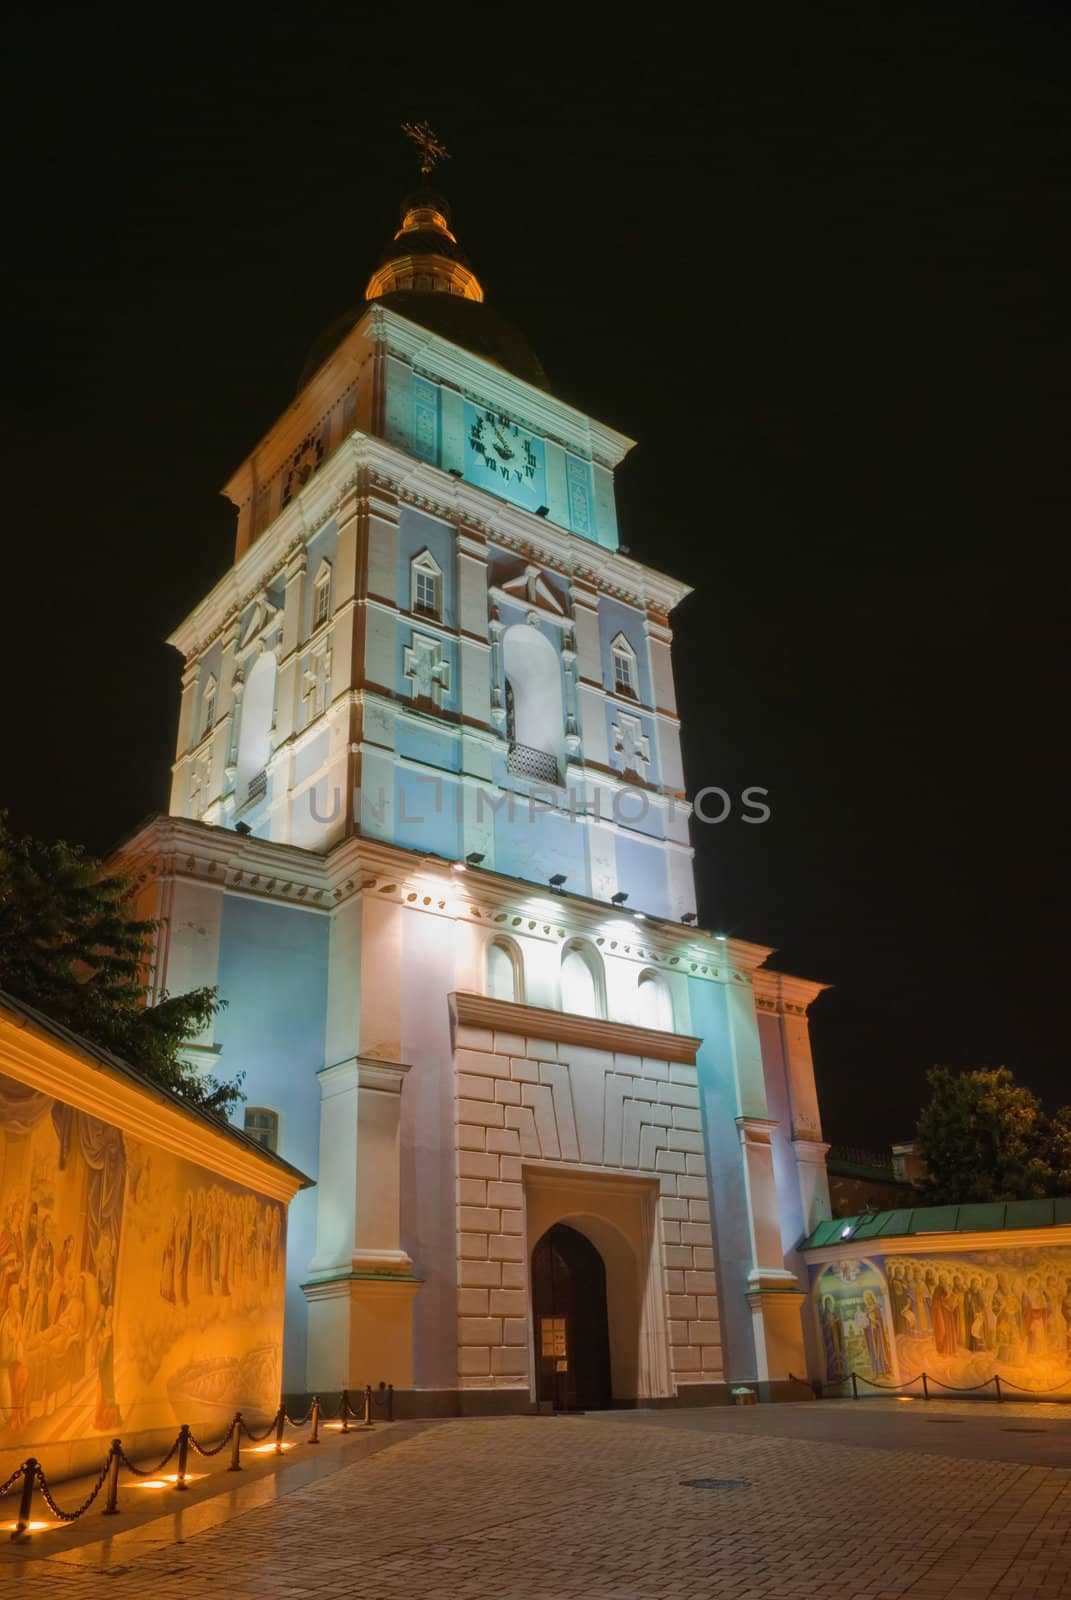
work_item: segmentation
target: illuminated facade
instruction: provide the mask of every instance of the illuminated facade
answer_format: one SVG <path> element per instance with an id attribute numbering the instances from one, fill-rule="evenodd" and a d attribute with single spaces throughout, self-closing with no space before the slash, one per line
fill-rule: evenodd
<path id="1" fill-rule="evenodd" d="M 387 1379 L 445 1409 L 709 1398 L 732 1381 L 776 1384 L 805 1370 L 797 1240 L 830 1213 L 805 1011 L 821 987 L 768 971 L 769 950 L 689 927 L 696 912 L 668 619 L 688 588 L 619 551 L 612 474 L 632 442 L 555 398 L 524 339 L 495 315 L 455 236 L 445 202 L 426 190 L 413 197 L 358 310 L 327 334 L 295 401 L 226 485 L 239 514 L 235 565 L 172 637 L 186 664 L 170 812 L 127 845 L 127 860 L 147 872 L 146 908 L 167 919 L 156 971 L 162 989 L 217 982 L 228 1004 L 199 1048 L 221 1074 L 244 1071 L 248 1126 L 319 1182 L 291 1208 L 286 1381 L 292 1391 Z"/>

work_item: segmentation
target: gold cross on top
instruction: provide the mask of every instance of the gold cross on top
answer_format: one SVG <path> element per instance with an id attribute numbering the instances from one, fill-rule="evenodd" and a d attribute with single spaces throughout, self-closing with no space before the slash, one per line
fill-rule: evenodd
<path id="1" fill-rule="evenodd" d="M 402 123 L 402 130 L 415 146 L 419 154 L 421 175 L 427 177 L 432 171 L 437 161 L 449 158 L 449 153 L 427 122 L 423 121 L 416 124 Z"/>

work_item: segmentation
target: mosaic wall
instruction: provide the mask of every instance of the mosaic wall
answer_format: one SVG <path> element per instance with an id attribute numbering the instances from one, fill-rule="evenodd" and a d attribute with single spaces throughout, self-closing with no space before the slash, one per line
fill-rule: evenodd
<path id="1" fill-rule="evenodd" d="M 817 1328 L 821 1379 L 829 1384 L 844 1380 L 853 1372 L 870 1382 L 910 1384 L 921 1372 L 951 1386 L 969 1387 L 986 1383 L 996 1375 L 1029 1390 L 1071 1388 L 1071 1246 L 1045 1246 L 862 1257 L 809 1266 L 812 1304 Z"/>
<path id="2" fill-rule="evenodd" d="M 51 1442 L 188 1422 L 201 1427 L 225 1421 L 235 1409 L 269 1415 L 279 1403 L 286 1223 L 285 1207 L 0 1074 L 0 1447 Z"/>

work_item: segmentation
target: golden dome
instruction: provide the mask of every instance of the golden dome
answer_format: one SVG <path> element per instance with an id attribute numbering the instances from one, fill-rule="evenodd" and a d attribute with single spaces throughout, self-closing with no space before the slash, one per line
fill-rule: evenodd
<path id="1" fill-rule="evenodd" d="M 477 302 L 484 300 L 483 290 L 451 228 L 449 207 L 442 197 L 426 189 L 406 199 L 402 207 L 401 224 L 372 274 L 365 291 L 366 300 L 376 300 L 403 290 L 424 293 L 444 292 Z"/>

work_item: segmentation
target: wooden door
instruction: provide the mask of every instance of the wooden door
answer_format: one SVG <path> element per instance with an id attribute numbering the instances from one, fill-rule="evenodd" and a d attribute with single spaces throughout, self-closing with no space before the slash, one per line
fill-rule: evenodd
<path id="1" fill-rule="evenodd" d="M 556 1409 L 567 1411 L 608 1408 L 612 1398 L 605 1268 L 599 1252 L 584 1235 L 562 1223 L 551 1228 L 538 1242 L 532 1255 L 532 1280 L 538 1400 L 553 1403 Z"/>

